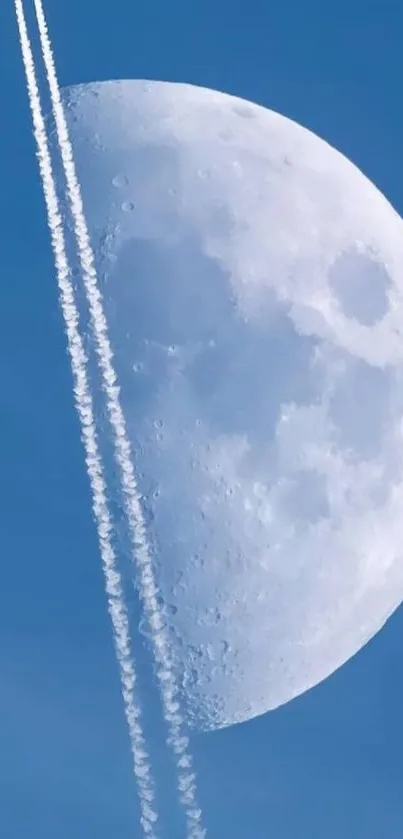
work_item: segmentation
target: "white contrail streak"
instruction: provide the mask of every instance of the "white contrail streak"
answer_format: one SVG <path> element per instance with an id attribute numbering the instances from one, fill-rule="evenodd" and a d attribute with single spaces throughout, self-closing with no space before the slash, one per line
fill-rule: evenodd
<path id="1" fill-rule="evenodd" d="M 109 420 L 112 430 L 116 461 L 119 468 L 126 512 L 130 530 L 134 558 L 138 569 L 139 587 L 143 605 L 148 620 L 165 718 L 169 732 L 169 741 L 177 761 L 180 798 L 185 808 L 189 839 L 199 839 L 204 836 L 200 811 L 196 798 L 195 779 L 187 736 L 183 733 L 184 723 L 178 699 L 178 689 L 167 631 L 159 608 L 157 587 L 154 575 L 139 492 L 132 460 L 132 454 L 121 404 L 101 292 L 99 288 L 94 256 L 86 222 L 81 192 L 76 172 L 72 148 L 62 102 L 51 43 L 41 0 L 34 0 L 43 57 L 47 75 L 61 156 L 63 164 L 85 289 L 90 315 Z"/>
<path id="2" fill-rule="evenodd" d="M 79 318 L 70 276 L 62 218 L 56 191 L 48 140 L 43 115 L 32 50 L 25 18 L 22 0 L 15 0 L 15 8 L 33 123 L 39 164 L 55 261 L 62 310 L 64 318 L 74 383 L 75 402 L 80 421 L 87 466 L 92 492 L 93 509 L 96 522 L 110 615 L 112 623 L 126 717 L 130 735 L 134 771 L 139 793 L 142 828 L 147 839 L 156 839 L 155 823 L 157 819 L 154 803 L 154 785 L 151 777 L 149 757 L 145 745 L 140 716 L 140 709 L 135 698 L 136 676 L 132 660 L 130 634 L 120 575 L 118 571 L 112 539 L 112 523 L 107 503 L 105 479 L 98 445 L 92 400 L 88 382 L 86 365 L 87 361 L 79 329 Z"/>

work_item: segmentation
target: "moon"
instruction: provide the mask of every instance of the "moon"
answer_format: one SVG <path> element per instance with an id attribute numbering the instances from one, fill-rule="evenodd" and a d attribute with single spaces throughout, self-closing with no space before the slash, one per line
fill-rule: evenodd
<path id="1" fill-rule="evenodd" d="M 403 222 L 383 195 L 351 162 L 314 134 L 285 117 L 241 99 L 191 85 L 158 82 L 116 81 L 65 88 L 64 101 L 103 295 L 163 611 L 169 629 L 185 710 L 192 725 L 208 730 L 244 721 L 284 704 L 321 682 L 355 654 L 384 624 L 403 599 L 403 457 L 402 434 L 403 384 Z"/>

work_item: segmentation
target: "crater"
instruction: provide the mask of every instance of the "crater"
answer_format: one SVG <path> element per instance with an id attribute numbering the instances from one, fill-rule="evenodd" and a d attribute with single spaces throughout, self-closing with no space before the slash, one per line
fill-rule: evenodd
<path id="1" fill-rule="evenodd" d="M 236 105 L 233 109 L 234 113 L 238 116 L 244 119 L 253 119 L 255 115 L 252 109 L 252 108 L 242 105 Z"/>
<path id="2" fill-rule="evenodd" d="M 354 249 L 342 253 L 336 260 L 329 271 L 329 281 L 331 289 L 337 298 L 340 306 L 346 317 L 354 319 L 365 326 L 372 326 L 383 319 L 389 307 L 388 292 L 391 282 L 385 266 L 370 253 L 362 253 Z"/>
<path id="3" fill-rule="evenodd" d="M 119 189 L 128 186 L 129 182 L 128 178 L 126 175 L 122 174 L 117 174 L 113 179 L 112 183 L 115 187 Z"/>

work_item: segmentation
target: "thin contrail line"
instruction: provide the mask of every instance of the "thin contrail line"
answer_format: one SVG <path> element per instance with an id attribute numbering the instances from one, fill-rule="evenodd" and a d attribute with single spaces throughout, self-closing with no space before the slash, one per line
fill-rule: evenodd
<path id="1" fill-rule="evenodd" d="M 196 799 L 195 779 L 189 747 L 188 737 L 183 733 L 184 723 L 178 699 L 178 688 L 171 655 L 169 640 L 158 603 L 158 591 L 153 570 L 139 492 L 132 460 L 132 454 L 119 395 L 119 388 L 113 362 L 113 354 L 109 338 L 102 296 L 99 288 L 94 256 L 86 222 L 81 192 L 76 172 L 72 148 L 63 107 L 51 43 L 41 0 L 34 0 L 43 57 L 47 75 L 58 139 L 65 176 L 88 304 L 109 420 L 112 430 L 116 461 L 120 471 L 126 513 L 130 530 L 134 558 L 138 569 L 140 593 L 149 625 L 165 719 L 168 727 L 169 735 L 168 739 L 176 758 L 180 799 L 185 808 L 189 839 L 200 839 L 205 833 L 202 827 L 201 812 Z"/>
<path id="2" fill-rule="evenodd" d="M 142 828 L 147 839 L 156 839 L 155 824 L 157 817 L 154 805 L 154 786 L 151 776 L 149 757 L 145 745 L 140 716 L 140 709 L 135 698 L 136 676 L 132 659 L 128 619 L 123 594 L 121 577 L 118 570 L 112 540 L 113 527 L 107 503 L 105 478 L 98 445 L 92 400 L 88 381 L 86 365 L 87 361 L 79 328 L 79 317 L 70 277 L 63 223 L 56 191 L 49 145 L 43 115 L 33 55 L 25 18 L 22 0 L 15 0 L 15 7 L 36 143 L 38 159 L 57 274 L 61 305 L 64 318 L 73 377 L 75 402 L 81 425 L 82 438 L 85 450 L 86 464 L 91 486 L 93 510 L 97 528 L 110 616 L 112 621 L 117 660 L 119 666 L 121 685 L 132 750 L 134 774 L 138 785 Z"/>

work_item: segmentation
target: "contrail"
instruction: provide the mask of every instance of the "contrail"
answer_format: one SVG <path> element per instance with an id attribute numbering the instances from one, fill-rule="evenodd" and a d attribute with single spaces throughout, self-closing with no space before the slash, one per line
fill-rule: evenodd
<path id="1" fill-rule="evenodd" d="M 188 737 L 183 733 L 184 721 L 180 708 L 178 689 L 167 631 L 159 608 L 158 594 L 147 537 L 141 502 L 132 460 L 132 454 L 119 395 L 119 388 L 113 362 L 113 354 L 108 334 L 107 324 L 95 266 L 95 261 L 85 217 L 83 203 L 57 77 L 54 58 L 43 7 L 41 0 L 34 0 L 43 57 L 47 75 L 61 156 L 63 164 L 84 284 L 90 315 L 109 420 L 112 430 L 116 461 L 119 468 L 124 498 L 124 503 L 130 531 L 134 558 L 138 569 L 139 587 L 143 605 L 149 624 L 164 714 L 169 733 L 168 740 L 176 758 L 180 799 L 185 808 L 189 839 L 200 839 L 206 834 L 202 826 L 201 812 L 196 799 L 195 779 L 189 747 Z"/>
<path id="2" fill-rule="evenodd" d="M 117 660 L 119 666 L 121 685 L 133 756 L 133 766 L 139 794 L 142 828 L 147 839 L 156 839 L 155 823 L 157 819 L 154 802 L 154 785 L 151 777 L 150 764 L 141 724 L 141 713 L 135 697 L 136 685 L 136 676 L 132 659 L 128 619 L 124 599 L 121 577 L 118 571 L 112 539 L 113 528 L 106 497 L 106 486 L 98 444 L 93 407 L 86 367 L 87 361 L 79 329 L 79 317 L 70 276 L 62 218 L 56 191 L 51 158 L 42 109 L 32 50 L 25 18 L 22 0 L 15 0 L 15 7 L 36 143 L 38 159 L 57 274 L 61 305 L 64 319 L 74 383 L 75 402 L 80 421 L 87 468 L 91 486 L 93 510 L 97 528 L 110 616 L 112 621 Z"/>

